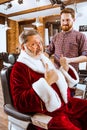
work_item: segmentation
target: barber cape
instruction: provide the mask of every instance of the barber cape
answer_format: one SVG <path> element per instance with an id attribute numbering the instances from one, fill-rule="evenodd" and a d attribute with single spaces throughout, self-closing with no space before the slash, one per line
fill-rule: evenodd
<path id="1" fill-rule="evenodd" d="M 54 64 L 42 53 L 39 57 L 35 58 L 30 56 L 24 51 L 22 50 L 17 60 L 17 61 L 22 63 L 26 65 L 34 71 L 40 73 L 44 74 L 45 72 L 45 68 L 43 64 L 43 63 L 46 64 L 47 62 L 48 66 L 48 70 L 53 69 L 57 72 L 58 76 L 59 77 L 57 82 L 56 83 L 59 89 L 63 99 L 66 104 L 68 102 L 67 95 L 67 90 L 68 86 L 72 88 L 75 85 L 79 82 L 79 78 L 77 73 L 75 69 L 71 66 L 69 65 L 70 68 L 74 73 L 76 77 L 76 80 L 71 77 L 68 73 L 68 72 L 65 71 L 62 66 L 61 66 L 59 70 L 55 68 Z M 49 85 L 45 79 L 46 78 L 40 78 L 40 79 L 32 84 L 32 87 L 37 94 L 42 100 L 45 104 L 46 108 L 49 112 L 51 112 L 61 107 L 61 101 L 59 96 L 53 88 Z"/>

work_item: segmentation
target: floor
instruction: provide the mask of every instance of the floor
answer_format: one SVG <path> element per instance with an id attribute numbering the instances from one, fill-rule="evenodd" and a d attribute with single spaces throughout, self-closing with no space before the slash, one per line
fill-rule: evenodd
<path id="1" fill-rule="evenodd" d="M 4 112 L 3 107 L 3 97 L 1 85 L 1 80 L 0 82 L 0 130 L 8 130 L 8 126 L 7 128 L 8 125 L 7 116 Z"/>

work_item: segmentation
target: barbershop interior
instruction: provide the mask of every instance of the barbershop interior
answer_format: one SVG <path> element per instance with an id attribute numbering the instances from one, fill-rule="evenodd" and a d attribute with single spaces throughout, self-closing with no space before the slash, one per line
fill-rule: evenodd
<path id="1" fill-rule="evenodd" d="M 26 114 L 26 112 L 24 113 L 16 109 L 13 104 L 12 96 L 10 90 L 10 73 L 12 68 L 17 60 L 18 56 L 19 56 L 21 51 L 21 47 L 19 39 L 19 35 L 24 31 L 28 31 L 34 29 L 39 33 L 42 38 L 43 42 L 42 43 L 44 53 L 50 44 L 54 36 L 62 32 L 61 25 L 61 11 L 65 9 L 66 8 L 72 8 L 75 12 L 75 20 L 73 20 L 73 29 L 80 33 L 85 35 L 85 46 L 83 51 L 87 51 L 87 0 L 0 0 L 0 39 L 1 37 L 0 44 L 0 130 L 47 130 L 45 129 L 52 130 L 87 130 L 87 126 L 83 129 L 71 129 L 67 128 L 63 129 L 58 128 L 56 129 L 55 127 L 51 129 L 47 127 L 50 126 L 49 123 L 52 118 L 51 116 L 39 112 L 35 114 L 30 113 Z M 87 100 L 87 59 L 83 61 L 79 62 L 78 68 L 78 72 L 77 72 L 79 79 L 78 83 L 74 84 L 74 89 L 73 87 L 72 92 L 73 98 L 84 100 Z M 52 55 L 48 57 L 52 62 L 54 65 L 54 55 L 56 55 L 57 54 L 52 54 Z M 75 51 L 76 47 L 72 46 L 70 51 L 76 53 Z M 82 55 L 86 55 L 87 57 L 87 52 L 82 52 L 85 54 L 80 54 Z M 71 42 L 74 39 L 71 35 Z M 33 108 L 35 109 L 38 107 L 36 106 Z M 32 127 L 34 124 L 35 128 Z M 66 50 L 67 49 L 63 49 L 63 51 Z M 22 75 L 22 72 L 19 73 Z M 82 49 L 82 45 L 81 48 L 79 49 Z M 28 126 L 31 125 L 31 127 Z M 68 37 L 67 40 L 68 42 Z M 44 95 L 45 97 L 45 92 Z"/>

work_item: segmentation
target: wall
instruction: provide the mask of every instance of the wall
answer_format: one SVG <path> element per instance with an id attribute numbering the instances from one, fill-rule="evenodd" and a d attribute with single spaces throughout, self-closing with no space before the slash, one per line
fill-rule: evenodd
<path id="1" fill-rule="evenodd" d="M 77 7 L 76 13 L 76 17 L 74 25 L 74 28 L 79 31 L 79 26 L 81 26 L 86 25 L 87 27 L 87 12 L 86 14 L 87 10 L 87 2 L 83 2 L 82 4 L 78 4 Z M 85 62 L 79 64 L 79 68 L 80 70 L 84 70 L 87 69 L 86 66 L 87 63 Z M 87 31 L 80 31 L 86 35 L 87 38 Z"/>
<path id="2" fill-rule="evenodd" d="M 75 9 L 76 13 L 76 17 L 74 25 L 74 28 L 79 31 L 79 26 L 86 25 L 87 25 L 87 2 L 82 2 L 84 3 L 75 4 L 77 5 L 67 6 L 69 7 L 73 7 L 71 8 Z M 83 32 L 81 33 L 84 33 L 87 37 L 87 31 Z"/>
<path id="3" fill-rule="evenodd" d="M 18 42 L 19 31 L 17 30 L 19 30 L 18 25 L 19 24 L 15 21 L 9 20 L 9 27 L 10 27 L 12 28 L 6 31 L 4 27 L 4 25 L 0 25 L 0 38 L 1 36 L 0 45 L 0 52 L 17 53 L 15 52 L 17 51 L 16 48 L 17 48 L 19 43 Z"/>
<path id="4" fill-rule="evenodd" d="M 83 9 L 82 13 L 79 13 L 78 11 L 77 16 L 75 21 L 74 28 L 77 30 L 79 30 L 79 26 L 81 26 L 86 25 L 87 27 L 87 12 L 86 14 L 87 10 L 87 6 L 85 10 L 85 8 L 81 8 L 82 11 Z M 81 32 L 84 33 L 87 37 L 87 31 L 85 31 Z"/>
<path id="5" fill-rule="evenodd" d="M 0 38 L 1 36 L 0 41 L 0 54 L 2 52 L 6 52 L 7 51 L 6 40 L 6 32 L 4 28 L 4 25 L 0 25 Z"/>
<path id="6" fill-rule="evenodd" d="M 9 21 L 9 25 L 11 28 L 12 29 L 8 30 L 7 37 L 7 49 L 8 47 L 7 51 L 10 53 L 17 53 L 17 49 L 19 45 L 18 40 L 19 33 L 19 29 L 18 22 L 10 20 Z"/>

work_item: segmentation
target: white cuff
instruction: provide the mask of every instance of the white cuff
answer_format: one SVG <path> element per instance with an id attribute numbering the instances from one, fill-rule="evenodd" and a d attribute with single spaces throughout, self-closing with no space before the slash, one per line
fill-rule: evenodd
<path id="1" fill-rule="evenodd" d="M 69 68 L 72 70 L 76 77 L 76 79 L 72 78 L 68 73 L 68 72 L 64 70 L 62 66 L 60 68 L 61 71 L 64 75 L 68 82 L 69 87 L 71 88 L 76 85 L 79 81 L 79 77 L 78 74 L 74 68 L 70 65 L 69 64 Z"/>
<path id="2" fill-rule="evenodd" d="M 58 79 L 56 83 L 61 93 L 63 99 L 66 104 L 68 102 L 67 97 L 67 91 L 68 85 L 65 79 L 65 76 L 63 74 L 60 70 L 56 70 L 56 71 L 58 75 Z"/>
<path id="3" fill-rule="evenodd" d="M 59 108 L 60 106 L 61 108 L 61 102 L 59 97 L 55 91 L 54 91 L 52 87 L 48 85 L 48 84 L 44 78 L 40 78 L 39 80 L 34 83 L 33 82 L 33 86 L 32 84 L 34 90 L 37 94 L 42 100 L 45 104 L 46 108 L 49 112 L 51 112 Z"/>

